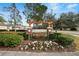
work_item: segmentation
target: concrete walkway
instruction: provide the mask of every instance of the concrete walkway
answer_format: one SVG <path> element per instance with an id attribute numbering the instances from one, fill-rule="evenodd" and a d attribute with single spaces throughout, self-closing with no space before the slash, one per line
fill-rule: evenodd
<path id="1" fill-rule="evenodd" d="M 0 56 L 79 56 L 79 52 L 29 52 L 17 51 L 0 51 Z"/>

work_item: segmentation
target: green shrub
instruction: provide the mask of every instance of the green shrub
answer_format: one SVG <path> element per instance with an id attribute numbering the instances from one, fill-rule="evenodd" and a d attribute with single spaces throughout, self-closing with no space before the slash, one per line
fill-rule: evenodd
<path id="1" fill-rule="evenodd" d="M 27 40 L 28 38 L 28 34 L 25 32 L 17 32 L 19 36 L 20 35 L 24 37 L 24 40 Z"/>
<path id="2" fill-rule="evenodd" d="M 22 37 L 24 32 L 17 32 L 19 36 L 20 34 Z"/>
<path id="3" fill-rule="evenodd" d="M 74 38 L 66 37 L 61 36 L 60 39 L 59 37 L 57 42 L 61 45 L 65 47 L 67 47 L 67 46 L 72 44 L 74 40 L 72 39 Z"/>
<path id="4" fill-rule="evenodd" d="M 70 28 L 71 31 L 77 31 L 77 29 L 75 28 Z"/>
<path id="5" fill-rule="evenodd" d="M 28 39 L 28 35 L 25 31 L 23 34 L 24 40 L 27 40 Z"/>
<path id="6" fill-rule="evenodd" d="M 55 34 L 50 34 L 49 36 L 49 40 L 50 40 L 54 41 L 63 46 L 66 47 L 69 45 L 71 45 L 73 42 L 74 41 L 73 36 L 69 35 L 67 35 L 59 33 L 53 33 Z"/>
<path id="7" fill-rule="evenodd" d="M 0 45 L 3 46 L 8 46 L 13 47 L 18 45 L 21 44 L 23 37 L 16 34 L 0 34 Z"/>
<path id="8" fill-rule="evenodd" d="M 61 33 L 54 33 L 49 35 L 49 40 L 56 41 L 58 41 L 59 36 L 60 38 Z"/>

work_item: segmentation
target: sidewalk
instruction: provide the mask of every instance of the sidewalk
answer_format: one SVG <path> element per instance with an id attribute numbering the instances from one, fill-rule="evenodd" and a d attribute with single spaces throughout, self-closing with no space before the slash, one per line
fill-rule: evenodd
<path id="1" fill-rule="evenodd" d="M 0 56 L 79 56 L 79 52 L 29 52 L 17 51 L 0 51 Z"/>

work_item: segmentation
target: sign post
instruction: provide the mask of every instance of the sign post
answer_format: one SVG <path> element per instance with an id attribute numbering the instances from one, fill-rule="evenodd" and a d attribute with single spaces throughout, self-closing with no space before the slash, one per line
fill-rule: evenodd
<path id="1" fill-rule="evenodd" d="M 29 28 L 28 31 L 28 35 L 29 33 L 28 39 L 31 40 L 32 34 L 32 28 Z"/>
<path id="2" fill-rule="evenodd" d="M 49 34 L 53 33 L 52 32 L 52 27 L 50 26 L 51 22 L 48 22 L 47 32 L 47 36 L 49 40 Z"/>
<path id="3" fill-rule="evenodd" d="M 32 25 L 31 27 L 32 23 L 30 20 L 29 23 L 28 34 L 29 34 L 28 39 L 31 40 L 32 34 Z"/>

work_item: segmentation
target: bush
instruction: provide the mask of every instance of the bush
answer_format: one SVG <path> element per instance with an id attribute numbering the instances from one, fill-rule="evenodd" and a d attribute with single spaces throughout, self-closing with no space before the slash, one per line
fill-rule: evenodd
<path id="1" fill-rule="evenodd" d="M 23 34 L 24 40 L 27 40 L 28 39 L 28 35 L 25 31 Z"/>
<path id="2" fill-rule="evenodd" d="M 58 33 L 53 33 L 55 34 L 50 34 L 49 36 L 49 40 L 50 40 L 54 41 L 63 46 L 66 47 L 69 45 L 71 45 L 73 42 L 74 41 L 72 36 L 70 34 L 69 36 L 64 34 Z"/>
<path id="3" fill-rule="evenodd" d="M 23 37 L 16 34 L 0 34 L 0 45 L 3 46 L 8 46 L 13 47 L 18 45 L 21 44 Z"/>
<path id="4" fill-rule="evenodd" d="M 75 28 L 70 28 L 71 31 L 77 31 L 77 29 Z"/>
<path id="5" fill-rule="evenodd" d="M 62 36 L 58 39 L 58 43 L 63 46 L 66 47 L 69 45 L 71 45 L 73 41 L 73 39 L 69 37 L 62 37 Z"/>
<path id="6" fill-rule="evenodd" d="M 28 38 L 28 34 L 25 32 L 17 32 L 19 36 L 20 35 L 24 37 L 24 40 L 27 40 Z"/>
<path id="7" fill-rule="evenodd" d="M 49 36 L 49 40 L 56 41 L 58 41 L 59 36 L 60 38 L 61 33 L 53 33 L 55 34 L 50 34 Z"/>
<path id="8" fill-rule="evenodd" d="M 24 32 L 17 32 L 17 34 L 23 36 Z"/>

